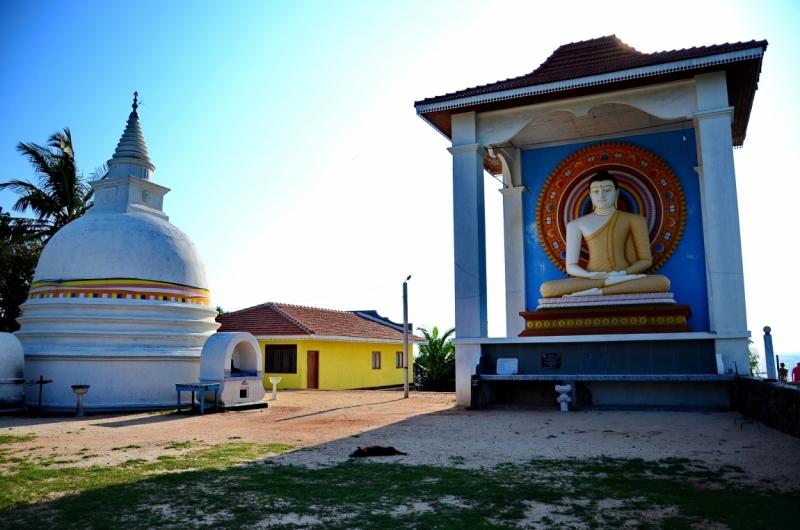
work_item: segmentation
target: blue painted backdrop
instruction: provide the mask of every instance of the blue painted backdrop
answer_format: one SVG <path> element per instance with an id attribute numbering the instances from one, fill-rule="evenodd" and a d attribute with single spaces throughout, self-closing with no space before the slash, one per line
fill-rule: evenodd
<path id="1" fill-rule="evenodd" d="M 709 331 L 708 306 L 699 183 L 697 175 L 693 169 L 697 164 L 694 129 L 683 130 L 616 138 L 599 142 L 587 142 L 522 151 L 523 184 L 532 192 L 524 195 L 525 248 L 527 296 L 527 308 L 530 312 L 537 307 L 540 296 L 539 288 L 543 282 L 567 277 L 549 259 L 540 242 L 536 228 L 536 207 L 540 190 L 551 173 L 560 162 L 576 151 L 588 146 L 609 141 L 630 143 L 645 148 L 663 159 L 673 170 L 683 186 L 687 205 L 687 219 L 684 234 L 675 252 L 665 265 L 656 272 L 670 278 L 673 293 L 678 304 L 692 306 L 692 315 L 688 324 L 696 331 Z"/>

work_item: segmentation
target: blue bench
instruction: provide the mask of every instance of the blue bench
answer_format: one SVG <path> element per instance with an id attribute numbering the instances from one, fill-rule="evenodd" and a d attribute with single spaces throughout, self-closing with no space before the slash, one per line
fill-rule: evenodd
<path id="1" fill-rule="evenodd" d="M 192 397 L 190 403 L 190 411 L 193 406 L 195 398 L 195 392 L 199 392 L 200 396 L 200 414 L 203 415 L 205 408 L 205 392 L 213 390 L 215 393 L 215 400 L 214 407 L 216 412 L 218 412 L 218 394 L 220 387 L 220 383 L 196 383 L 176 384 L 177 402 L 177 409 L 179 413 L 181 410 L 181 391 L 192 391 Z"/>

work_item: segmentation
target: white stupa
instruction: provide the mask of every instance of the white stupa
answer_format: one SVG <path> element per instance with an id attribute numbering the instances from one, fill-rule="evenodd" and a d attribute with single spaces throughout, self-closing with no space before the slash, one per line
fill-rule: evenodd
<path id="1" fill-rule="evenodd" d="M 214 319 L 217 313 L 211 306 L 204 264 L 194 244 L 183 232 L 171 224 L 162 210 L 163 196 L 171 190 L 150 182 L 155 166 L 150 162 L 134 99 L 133 109 L 113 157 L 108 162 L 109 176 L 92 183 L 95 205 L 82 217 L 61 228 L 45 246 L 37 267 L 28 299 L 22 306 L 21 328 L 16 334 L 25 349 L 25 380 L 37 379 L 41 375 L 54 381 L 43 389 L 43 408 L 53 410 L 75 410 L 76 398 L 70 385 L 91 385 L 83 401 L 87 411 L 175 407 L 175 383 L 198 381 L 201 352 L 204 342 L 219 326 Z M 26 400 L 28 404 L 38 401 L 38 388 L 27 387 Z"/>

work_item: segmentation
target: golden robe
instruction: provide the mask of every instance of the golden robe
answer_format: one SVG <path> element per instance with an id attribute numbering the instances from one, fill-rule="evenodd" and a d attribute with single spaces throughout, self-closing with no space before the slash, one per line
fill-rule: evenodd
<path id="1" fill-rule="evenodd" d="M 641 274 L 652 266 L 652 261 L 649 238 L 646 221 L 643 216 L 617 210 L 603 226 L 585 239 L 589 249 L 590 258 L 586 270 L 590 272 L 601 272 L 624 271 L 630 275 Z M 545 282 L 540 289 L 542 296 L 546 298 L 558 297 L 593 288 L 601 288 L 604 295 L 668 292 L 670 284 L 669 278 L 659 275 L 650 275 L 645 278 L 641 278 L 603 287 L 604 279 L 592 279 L 573 277 L 568 279 Z"/>

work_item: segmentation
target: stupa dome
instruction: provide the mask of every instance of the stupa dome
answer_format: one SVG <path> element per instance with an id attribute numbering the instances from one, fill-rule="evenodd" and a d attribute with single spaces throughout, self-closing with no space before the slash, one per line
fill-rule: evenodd
<path id="1" fill-rule="evenodd" d="M 204 264 L 196 247 L 186 234 L 167 221 L 155 216 L 137 212 L 93 211 L 94 207 L 88 214 L 68 224 L 51 238 L 42 252 L 34 277 L 35 282 L 122 278 L 132 278 L 157 281 L 204 289 L 208 289 Z"/>
<path id="2" fill-rule="evenodd" d="M 21 329 L 15 333 L 25 351 L 25 377 L 53 379 L 43 397 L 43 407 L 52 410 L 74 410 L 75 398 L 70 385 L 88 384 L 91 388 L 84 401 L 86 410 L 148 409 L 174 407 L 175 384 L 198 380 L 200 353 L 207 338 L 220 326 L 215 321 L 203 261 L 190 237 L 170 223 L 163 209 L 163 197 L 169 190 L 150 181 L 155 167 L 149 159 L 134 98 L 133 109 L 115 153 L 108 162 L 109 175 L 92 183 L 94 203 L 84 216 L 66 225 L 51 238 L 42 252 L 26 303 L 22 305 Z M 33 398 L 33 390 L 26 388 L 28 400 Z"/>

